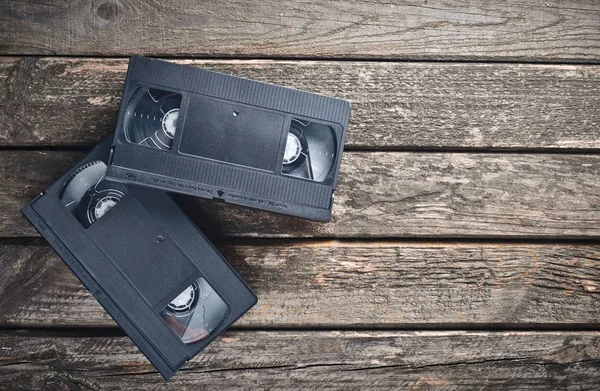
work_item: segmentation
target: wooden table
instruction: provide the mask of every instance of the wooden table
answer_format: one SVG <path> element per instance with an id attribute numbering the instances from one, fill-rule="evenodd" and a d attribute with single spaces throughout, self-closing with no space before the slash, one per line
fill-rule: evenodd
<path id="1" fill-rule="evenodd" d="M 189 1 L 0 1 L 0 307 L 0 389 L 270 389 L 375 389 L 448 390 L 471 389 L 600 389 L 600 19 L 600 3 L 594 0 L 494 1 L 264 1 L 251 4 L 235 0 L 204 2 Z M 167 384 L 20 214 L 19 209 L 72 165 L 103 136 L 113 132 L 127 63 L 131 54 L 145 54 L 228 73 L 348 99 L 354 105 L 331 224 L 322 224 L 208 201 L 184 199 L 183 203 L 261 299 L 256 307 Z"/>

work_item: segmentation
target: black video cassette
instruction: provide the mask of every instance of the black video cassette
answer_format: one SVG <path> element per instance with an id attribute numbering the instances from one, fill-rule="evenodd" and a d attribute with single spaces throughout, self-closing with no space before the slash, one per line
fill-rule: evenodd
<path id="1" fill-rule="evenodd" d="M 69 172 L 23 208 L 23 213 L 52 247 L 164 377 L 168 379 L 182 366 L 254 305 L 258 299 L 239 276 L 180 209 L 167 193 L 137 186 L 128 186 L 104 179 L 112 140 L 107 138 Z"/>
<path id="2" fill-rule="evenodd" d="M 141 57 L 132 57 L 129 64 L 107 177 L 112 180 L 136 184 L 288 214 L 319 221 L 329 221 L 350 113 L 350 104 L 343 100 L 159 60 Z"/>

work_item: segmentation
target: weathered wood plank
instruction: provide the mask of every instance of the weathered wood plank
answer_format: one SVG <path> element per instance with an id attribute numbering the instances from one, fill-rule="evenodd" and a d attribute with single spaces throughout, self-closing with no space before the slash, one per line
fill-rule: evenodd
<path id="1" fill-rule="evenodd" d="M 35 196 L 56 180 L 75 164 L 85 154 L 80 152 L 64 153 L 54 153 L 31 151 L 24 152 L 10 151 L 2 151 L 0 155 L 0 198 L 0 204 L 5 213 L 0 213 L 0 232 L 7 232 L 3 236 L 9 236 L 38 235 L 20 213 L 20 209 Z"/>
<path id="2" fill-rule="evenodd" d="M 346 148 L 417 148 L 600 148 L 600 66 L 560 66 L 538 65 L 409 63 L 281 61 L 201 61 L 179 60 L 177 61 L 226 73 L 344 98 L 352 102 L 353 113 Z M 93 59 L 31 58 L 0 58 L 0 123 L 4 124 L 0 130 L 0 145 L 92 145 L 114 129 L 127 63 L 126 59 Z"/>
<path id="3" fill-rule="evenodd" d="M 315 242 L 283 243 L 261 242 L 257 245 L 218 245 L 221 251 L 259 296 L 259 304 L 236 324 L 253 327 L 325 327 L 353 326 L 364 327 L 417 327 L 421 325 L 444 327 L 470 324 L 518 327 L 538 325 L 577 325 L 600 326 L 600 245 L 589 246 L 516 244 L 361 242 Z M 0 324 L 18 327 L 42 327 L 115 326 L 112 320 L 51 249 L 40 241 L 26 245 L 6 244 L 0 246 Z"/>
<path id="4" fill-rule="evenodd" d="M 123 1 L 33 2 L 3 1 L 0 20 L 3 36 L 0 46 L 1 54 L 93 55 L 127 55 L 132 54 L 247 57 L 346 58 L 457 60 L 564 61 L 586 62 L 600 60 L 600 6 L 593 0 L 508 1 L 501 4 L 484 1 L 435 1 L 422 4 L 408 1 L 359 1 L 351 0 L 315 2 L 275 1 L 249 3 L 237 0 L 199 3 L 191 0 L 180 1 Z"/>
<path id="5" fill-rule="evenodd" d="M 600 382 L 600 334 L 596 332 L 564 332 L 560 333 L 508 332 L 286 332 L 280 331 L 248 332 L 239 331 L 227 333 L 193 360 L 167 384 L 127 338 L 119 337 L 37 337 L 4 332 L 0 338 L 0 390 L 72 389 L 140 389 L 151 390 L 164 389 L 168 384 L 179 389 L 195 388 L 226 389 L 285 389 L 379 390 L 400 389 L 423 390 L 472 390 L 491 389 L 530 390 L 593 390 Z"/>
<path id="6" fill-rule="evenodd" d="M 600 238 L 600 180 L 600 155 L 428 153 L 382 152 L 346 152 L 343 159 L 341 180 L 336 195 L 331 223 L 325 224 L 207 200 L 186 198 L 187 210 L 205 230 L 215 236 L 261 237 L 489 237 L 531 238 L 535 237 Z M 83 152 L 0 151 L 0 206 L 0 237 L 38 236 L 34 230 L 19 213 L 20 208 L 82 156 Z"/>

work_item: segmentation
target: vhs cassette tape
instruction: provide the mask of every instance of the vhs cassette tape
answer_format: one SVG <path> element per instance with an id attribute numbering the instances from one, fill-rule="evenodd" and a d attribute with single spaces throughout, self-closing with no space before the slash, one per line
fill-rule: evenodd
<path id="1" fill-rule="evenodd" d="M 112 180 L 130 183 L 248 206 L 325 222 L 330 220 L 334 191 L 337 184 L 342 152 L 350 114 L 350 104 L 346 101 L 293 89 L 212 72 L 198 68 L 142 57 L 132 57 L 129 64 L 107 177 Z"/>
<path id="2" fill-rule="evenodd" d="M 157 369 L 167 379 L 254 305 L 258 299 L 239 276 L 165 192 L 132 186 L 106 180 L 105 176 L 112 140 L 107 138 L 69 172 L 23 208 L 23 213 Z"/>

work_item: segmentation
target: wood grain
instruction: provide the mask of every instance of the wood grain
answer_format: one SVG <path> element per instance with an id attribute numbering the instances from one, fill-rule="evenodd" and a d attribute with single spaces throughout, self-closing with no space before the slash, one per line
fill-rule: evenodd
<path id="1" fill-rule="evenodd" d="M 239 76 L 348 99 L 352 104 L 352 118 L 346 142 L 346 149 L 429 149 L 433 148 L 490 149 L 600 149 L 600 66 L 581 66 L 481 64 L 281 61 L 216 61 L 178 60 L 177 62 L 201 67 Z M 114 130 L 127 63 L 125 59 L 26 58 L 0 58 L 0 124 L 0 146 L 92 145 Z"/>
<path id="2" fill-rule="evenodd" d="M 4 332 L 0 338 L 0 390 L 72 389 L 91 390 L 133 389 L 158 390 L 169 386 L 179 389 L 286 389 L 378 390 L 399 389 L 422 390 L 493 390 L 500 389 L 523 390 L 593 390 L 600 381 L 600 334 L 596 332 L 576 333 L 495 332 L 294 332 L 290 331 L 252 332 L 237 331 L 227 333 L 193 360 L 167 384 L 128 339 L 120 337 L 38 337 Z"/>
<path id="3" fill-rule="evenodd" d="M 217 247 L 258 295 L 259 303 L 235 325 L 253 327 L 418 327 L 423 325 L 440 328 L 473 325 L 516 328 L 543 325 L 554 327 L 583 325 L 600 327 L 600 245 L 541 245 L 529 244 L 356 242 L 313 242 L 283 243 L 264 241 L 254 244 L 221 244 Z M 40 240 L 34 243 L 5 244 L 0 247 L 0 325 L 15 327 L 116 327 L 112 320 L 52 250 Z"/>
<path id="4" fill-rule="evenodd" d="M 309 389 L 357 390 L 372 389 L 449 390 L 467 389 L 566 390 L 597 389 L 600 377 L 600 244 L 528 243 L 526 239 L 600 238 L 600 154 L 600 64 L 600 27 L 600 2 L 589 0 L 510 1 L 501 3 L 457 0 L 429 2 L 351 0 L 255 2 L 232 0 L 213 2 L 138 0 L 0 1 L 0 150 L 0 288 L 0 390 L 79 389 Z M 351 100 L 353 110 L 332 223 L 322 224 L 210 201 L 177 197 L 259 296 L 259 304 L 167 384 L 43 240 L 21 216 L 18 209 L 84 156 L 84 151 L 36 151 L 50 147 L 88 147 L 113 131 L 127 64 L 125 57 L 136 53 L 179 59 L 173 61 Z M 405 241 L 401 238 L 466 238 L 458 242 Z M 489 242 L 485 238 L 513 238 L 519 241 Z M 506 331 L 446 331 L 457 328 Z"/>
<path id="5" fill-rule="evenodd" d="M 16 151 L 4 151 L 0 153 L 5 159 L 0 158 L 0 204 L 5 213 L 0 213 L 0 231 L 8 232 L 6 236 L 38 235 L 37 233 L 20 213 L 20 209 L 33 198 L 61 176 L 77 162 L 85 154 L 77 152 L 65 153 L 29 151 L 22 152 Z"/>
<path id="6" fill-rule="evenodd" d="M 238 0 L 199 3 L 191 0 L 166 1 L 114 0 L 97 1 L 87 0 L 66 3 L 61 1 L 37 2 L 3 0 L 0 24 L 3 37 L 0 43 L 0 54 L 92 55 L 105 56 L 140 54 L 179 56 L 341 58 L 456 60 L 497 60 L 520 61 L 591 62 L 600 60 L 600 5 L 594 0 L 550 0 L 541 4 L 535 0 L 501 2 L 451 0 L 422 3 L 410 1 L 289 1 L 246 2 Z"/>
<path id="7" fill-rule="evenodd" d="M 347 237 L 358 238 L 389 237 L 548 238 L 600 238 L 600 200 L 600 155 L 427 153 L 383 152 L 346 152 L 343 158 L 340 181 L 336 194 L 331 223 L 324 224 L 244 207 L 187 197 L 183 202 L 187 212 L 213 237 Z M 0 151 L 0 206 L 0 237 L 38 236 L 34 230 L 20 214 L 19 209 L 75 163 L 84 152 Z"/>

